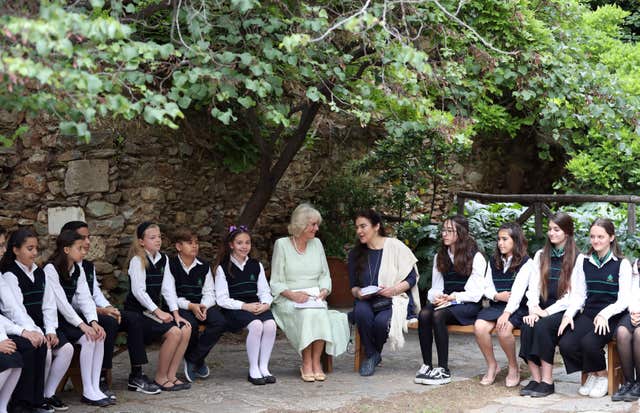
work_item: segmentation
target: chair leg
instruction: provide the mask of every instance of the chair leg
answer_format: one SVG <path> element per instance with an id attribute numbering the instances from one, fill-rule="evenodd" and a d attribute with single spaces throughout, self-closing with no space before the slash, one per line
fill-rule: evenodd
<path id="1" fill-rule="evenodd" d="M 362 345 L 360 335 L 356 325 L 355 338 L 355 343 L 354 366 L 354 371 L 358 372 L 361 364 L 366 357 L 365 356 L 364 348 Z"/>
<path id="2" fill-rule="evenodd" d="M 607 346 L 608 382 L 608 393 L 611 397 L 620 386 L 621 380 L 622 371 L 618 354 L 617 350 L 617 346 L 615 341 L 610 341 Z"/>

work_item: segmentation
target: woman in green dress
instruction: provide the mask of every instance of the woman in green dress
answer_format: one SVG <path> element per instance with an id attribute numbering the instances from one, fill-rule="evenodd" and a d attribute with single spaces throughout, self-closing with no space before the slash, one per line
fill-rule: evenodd
<path id="1" fill-rule="evenodd" d="M 278 239 L 275 244 L 272 261 L 270 286 L 274 299 L 272 306 L 272 312 L 278 325 L 285 333 L 288 339 L 302 357 L 301 378 L 308 382 L 326 380 L 321 363 L 321 356 L 323 351 L 332 356 L 337 356 L 346 351 L 350 333 L 346 314 L 333 310 L 328 310 L 326 306 L 317 308 L 298 308 L 294 305 L 305 303 L 314 297 L 326 303 L 325 299 L 331 293 L 331 280 L 325 253 L 321 242 L 315 236 L 321 222 L 321 217 L 318 211 L 308 204 L 301 204 L 294 210 L 288 230 L 291 236 Z"/>

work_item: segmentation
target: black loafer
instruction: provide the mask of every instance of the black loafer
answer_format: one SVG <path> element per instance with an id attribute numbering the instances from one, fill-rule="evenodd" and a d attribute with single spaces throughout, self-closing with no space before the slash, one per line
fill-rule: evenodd
<path id="1" fill-rule="evenodd" d="M 254 385 L 265 385 L 266 383 L 266 381 L 264 377 L 256 378 L 252 378 L 249 374 L 248 376 L 248 381 Z"/>
<path id="2" fill-rule="evenodd" d="M 539 385 L 539 382 L 537 382 L 533 380 L 531 380 L 528 384 L 521 389 L 519 394 L 522 396 L 530 396 L 532 391 Z"/>
<path id="3" fill-rule="evenodd" d="M 531 391 L 530 396 L 534 398 L 545 397 L 550 395 L 554 393 L 555 391 L 555 387 L 554 383 L 551 383 L 551 384 L 541 381 L 536 388 Z"/>
<path id="4" fill-rule="evenodd" d="M 276 378 L 274 376 L 270 375 L 264 377 L 265 383 L 269 384 L 273 384 L 276 383 Z"/>
<path id="5" fill-rule="evenodd" d="M 109 398 L 105 398 L 97 400 L 92 400 L 82 396 L 81 401 L 82 402 L 89 405 L 99 407 L 104 407 L 108 406 L 112 404 Z"/>

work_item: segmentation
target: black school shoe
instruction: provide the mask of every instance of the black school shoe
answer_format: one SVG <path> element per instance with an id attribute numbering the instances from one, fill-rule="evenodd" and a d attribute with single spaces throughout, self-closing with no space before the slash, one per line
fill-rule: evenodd
<path id="1" fill-rule="evenodd" d="M 264 377 L 266 385 L 267 384 L 272 384 L 276 383 L 276 377 L 271 375 Z"/>
<path id="2" fill-rule="evenodd" d="M 82 396 L 81 401 L 82 402 L 89 405 L 99 407 L 106 407 L 111 405 L 112 404 L 111 400 L 107 397 L 102 399 L 96 400 L 92 400 Z"/>
<path id="3" fill-rule="evenodd" d="M 550 384 L 542 381 L 531 391 L 530 396 L 534 398 L 546 397 L 554 393 L 555 391 L 555 387 L 554 382 Z"/>
<path id="4" fill-rule="evenodd" d="M 520 390 L 520 396 L 530 396 L 532 391 L 541 383 L 531 380 L 529 383 Z"/>
<path id="5" fill-rule="evenodd" d="M 633 382 L 626 382 L 621 385 L 621 387 L 612 395 L 611 400 L 615 402 L 618 401 L 624 401 L 626 396 L 630 391 L 633 387 L 635 383 Z"/>
<path id="6" fill-rule="evenodd" d="M 631 402 L 638 400 L 640 397 L 640 382 L 636 382 L 633 386 L 624 396 L 624 401 Z"/>
<path id="7" fill-rule="evenodd" d="M 266 383 L 266 381 L 264 377 L 256 378 L 252 378 L 249 373 L 248 377 L 248 381 L 254 385 L 265 385 Z"/>
<path id="8" fill-rule="evenodd" d="M 55 395 L 52 396 L 48 398 L 45 398 L 45 404 L 49 405 L 50 406 L 56 411 L 65 411 L 69 409 L 69 406 L 66 404 L 60 399 Z"/>

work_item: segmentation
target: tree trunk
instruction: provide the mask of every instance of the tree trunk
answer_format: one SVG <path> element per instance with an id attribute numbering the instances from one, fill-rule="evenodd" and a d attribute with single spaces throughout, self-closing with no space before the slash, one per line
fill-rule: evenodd
<path id="1" fill-rule="evenodd" d="M 251 196 L 245 204 L 241 213 L 237 220 L 238 224 L 246 225 L 250 228 L 254 226 L 258 218 L 271 198 L 280 180 L 297 153 L 303 145 L 307 134 L 320 108 L 320 102 L 309 102 L 304 108 L 298 126 L 291 137 L 287 141 L 276 162 L 272 166 L 272 156 L 273 144 L 278 140 L 276 135 L 268 141 L 261 137 L 256 122 L 250 122 L 254 138 L 260 140 L 256 143 L 260 149 L 262 159 L 258 182 Z M 283 214 L 290 214 L 290 211 L 282 211 Z M 256 120 L 253 113 L 248 114 Z"/>

